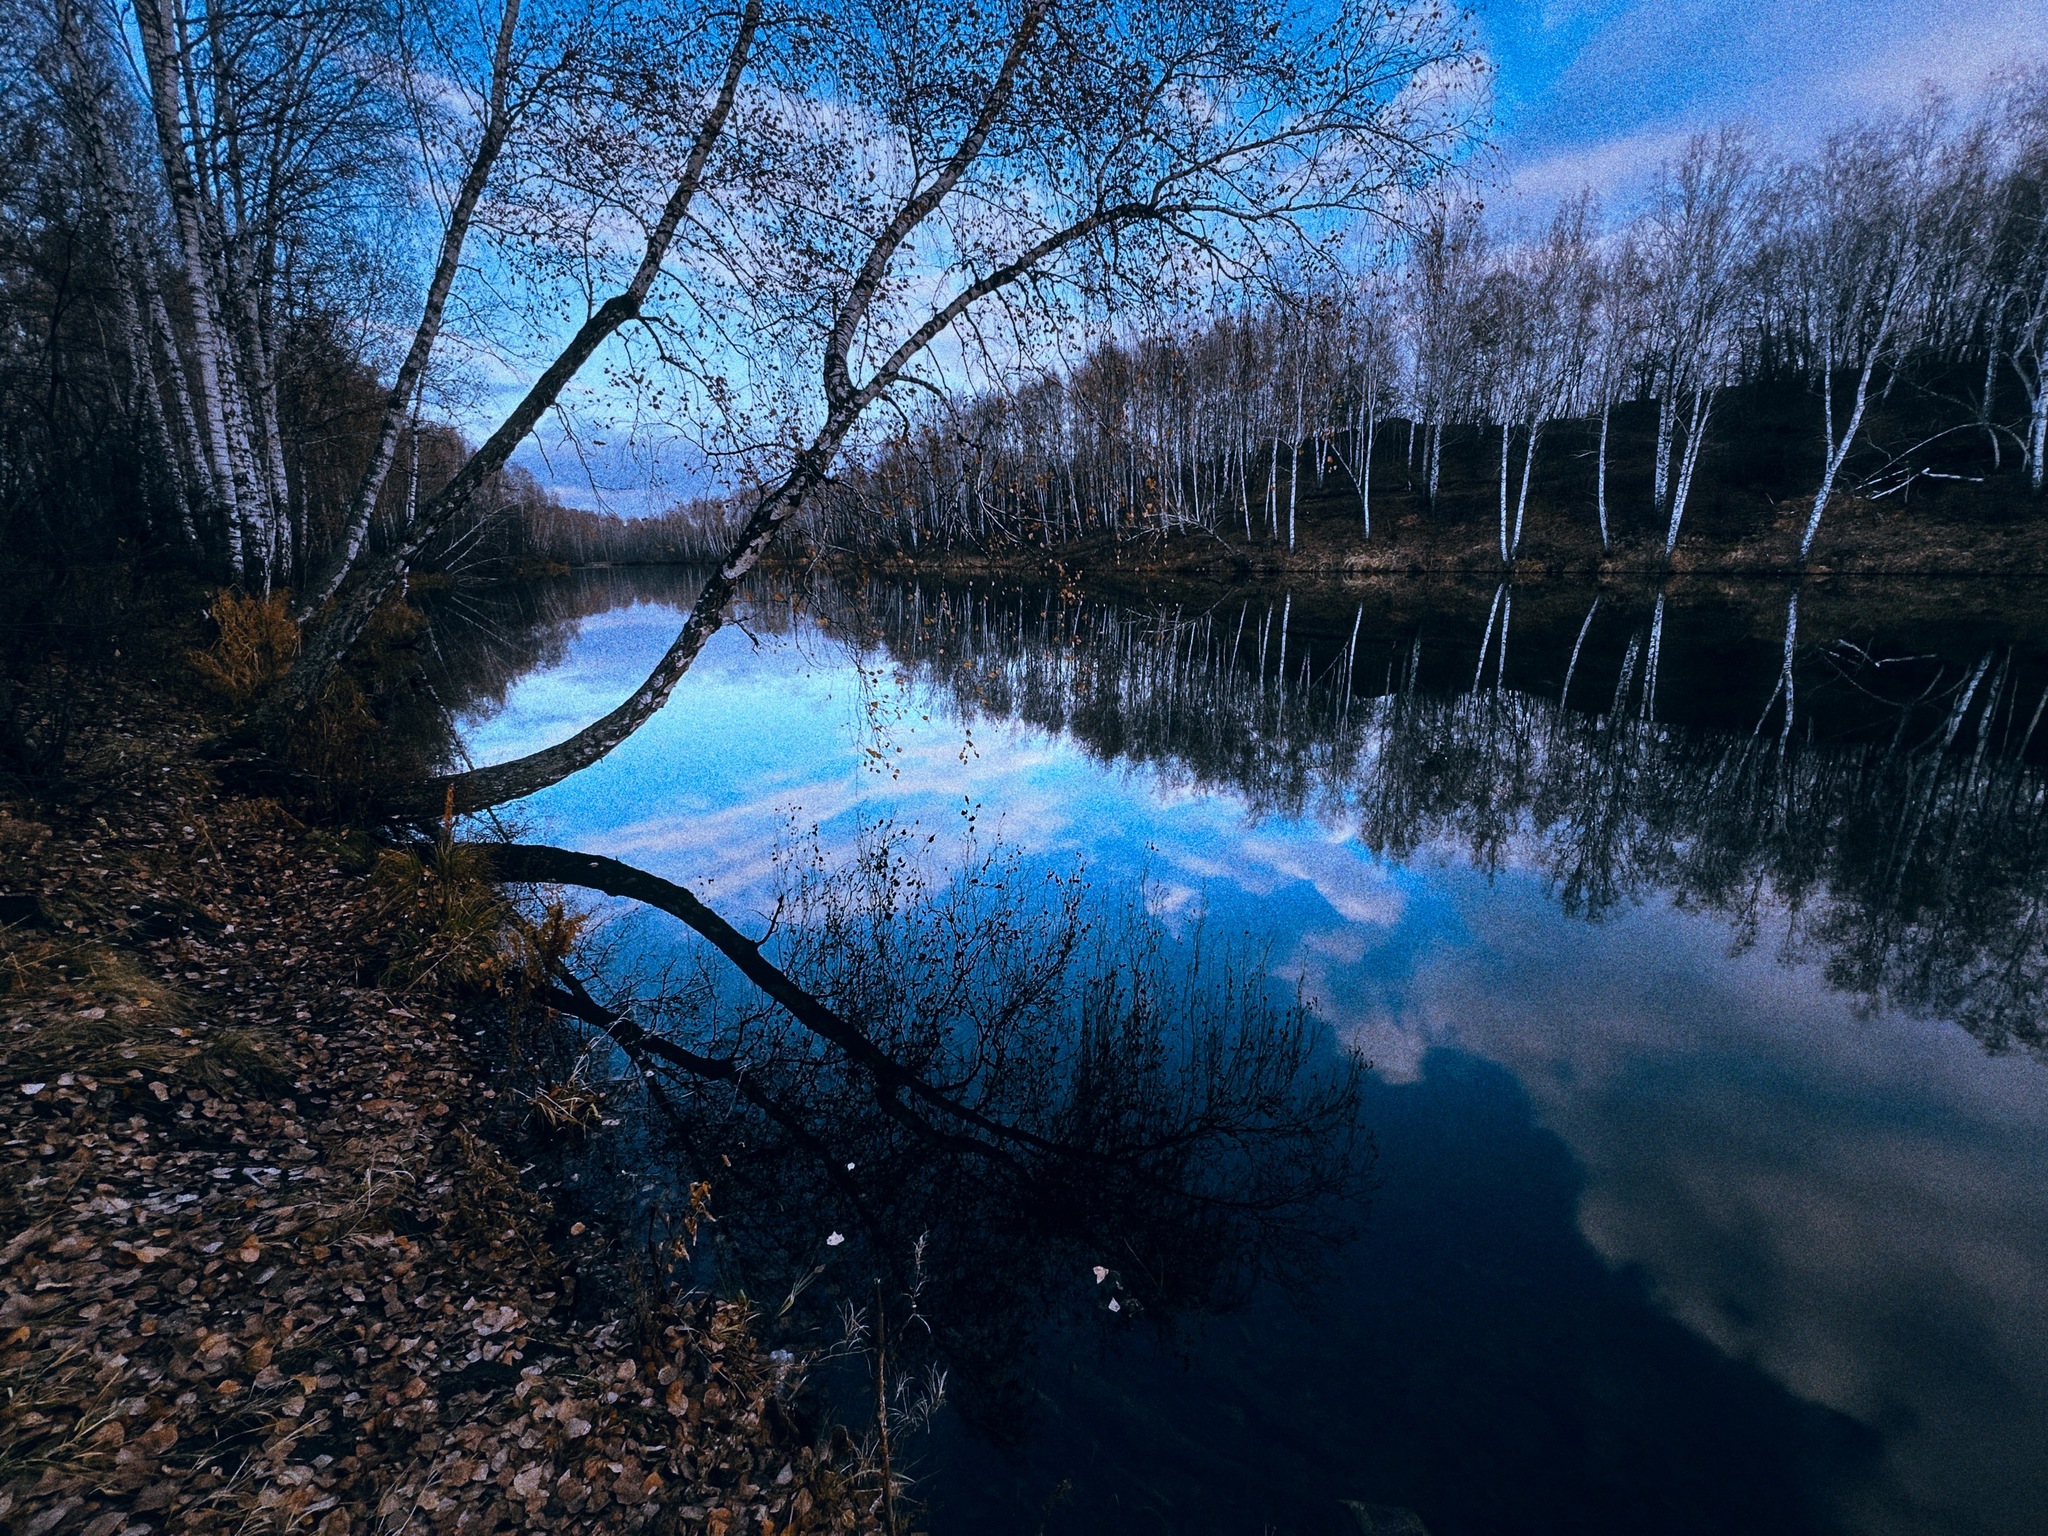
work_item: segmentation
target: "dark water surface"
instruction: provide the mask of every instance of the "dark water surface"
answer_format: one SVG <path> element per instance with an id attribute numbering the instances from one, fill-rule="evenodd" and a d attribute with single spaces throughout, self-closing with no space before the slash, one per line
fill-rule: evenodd
<path id="1" fill-rule="evenodd" d="M 948 1405 L 902 1447 L 933 1532 L 2024 1532 L 2048 1529 L 2048 1068 L 2041 1057 L 2048 964 L 2048 630 L 2035 589 L 1694 589 L 1436 586 L 1189 592 L 1163 604 L 1019 587 L 923 584 L 756 596 L 745 623 L 718 636 L 660 716 L 603 763 L 511 810 L 531 837 L 618 857 L 685 884 L 758 936 L 797 857 L 824 868 L 890 824 L 941 865 L 1001 845 L 1024 873 L 1083 869 L 1088 901 L 1149 912 L 1157 944 L 1250 943 L 1313 1000 L 1326 1046 L 1370 1060 L 1355 1112 L 1371 1143 L 1290 1144 L 1288 1223 L 1072 1188 L 1060 1213 L 841 1121 L 806 1128 L 807 1146 L 712 1169 L 724 1283 L 743 1283 L 799 1349 L 826 1343 L 834 1310 L 886 1268 L 894 1296 L 922 1283 L 903 1358 L 949 1372 Z M 560 738 L 625 697 L 667 643 L 694 588 L 677 572 L 537 588 L 475 625 L 522 631 L 521 675 L 464 719 L 466 751 L 493 762 Z M 689 952 L 661 918 L 611 930 L 620 974 Z M 1254 1155 L 1221 1155 L 1205 1189 L 1252 1188 Z M 669 1182 L 705 1171 L 649 1143 Z"/>

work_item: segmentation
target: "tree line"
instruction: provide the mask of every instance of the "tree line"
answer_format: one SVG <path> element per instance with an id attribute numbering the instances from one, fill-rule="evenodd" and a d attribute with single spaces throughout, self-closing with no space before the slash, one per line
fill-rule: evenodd
<path id="1" fill-rule="evenodd" d="M 1212 318 L 1102 343 L 1070 370 L 1047 370 L 1014 386 L 930 402 L 848 473 L 817 516 L 821 538 L 848 547 L 1053 546 L 1107 533 L 1124 539 L 1185 530 L 1297 546 L 1305 500 L 1341 495 L 1361 536 L 1372 536 L 1375 490 L 1438 508 L 1447 435 L 1470 459 L 1483 455 L 1500 559 L 1515 559 L 1527 528 L 1530 480 L 1548 434 L 1570 423 L 1588 461 L 1586 509 L 1604 551 L 1611 546 L 1611 424 L 1630 403 L 1655 414 L 1643 443 L 1657 543 L 1668 558 L 1682 530 L 1719 406 L 1736 392 L 1764 393 L 1808 446 L 1796 470 L 1803 561 L 1836 495 L 1885 498 L 1927 481 L 2043 488 L 2048 452 L 2048 74 L 2013 75 L 1981 108 L 1966 114 L 1938 101 L 1840 131 L 1805 158 L 1775 158 L 1736 129 L 1695 136 L 1624 218 L 1608 219 L 1589 194 L 1566 201 L 1534 236 L 1514 238 L 1467 188 L 1450 183 L 1419 202 L 1401 236 L 1358 277 L 1297 280 Z M 1869 431 L 1880 400 L 1889 408 L 1882 435 Z"/>

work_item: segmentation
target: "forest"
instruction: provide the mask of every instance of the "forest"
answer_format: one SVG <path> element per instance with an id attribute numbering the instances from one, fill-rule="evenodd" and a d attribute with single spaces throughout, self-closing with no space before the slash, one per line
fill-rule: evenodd
<path id="1" fill-rule="evenodd" d="M 815 544 L 869 556 L 1199 539 L 1343 556 L 1388 536 L 1411 524 L 1517 561 L 1537 532 L 1668 562 L 1692 527 L 1717 548 L 1784 523 L 1773 565 L 1806 564 L 1835 501 L 1953 522 L 2006 524 L 2039 511 L 2048 428 L 2048 82 L 2021 70 L 1967 109 L 1934 97 L 1789 156 L 1736 127 L 1697 136 L 1623 201 L 1572 196 L 1538 225 L 1487 208 L 1484 165 L 1459 162 L 1475 113 L 1450 91 L 1341 218 L 1295 213 L 1295 247 L 1221 250 L 1212 231 L 1186 232 L 1210 268 L 1194 286 L 1110 264 L 1034 314 L 1036 343 L 979 323 L 900 376 L 885 415 L 850 424 L 800 522 Z M 547 373 L 482 447 L 465 440 L 491 368 L 530 366 L 492 328 L 548 339 L 538 313 L 586 305 L 579 344 L 592 356 L 623 322 L 560 263 L 623 257 L 574 225 L 573 202 L 618 194 L 579 186 L 568 158 L 601 142 L 653 154 L 652 111 L 621 86 L 658 45 L 617 18 L 565 46 L 554 23 L 508 10 L 496 32 L 435 17 L 329 7 L 158 17 L 28 4 L 8 34 L 8 183 L 0 277 L 10 318 L 0 379 L 8 547 L 41 564 L 141 548 L 250 589 L 332 590 L 361 551 L 417 543 L 416 566 L 503 573 L 544 563 L 719 558 L 750 519 L 759 488 L 801 441 L 801 379 L 758 360 L 733 371 L 740 335 L 801 353 L 793 278 L 759 269 L 669 295 L 664 315 L 638 315 L 648 357 L 605 354 L 625 419 L 566 430 L 565 462 L 604 446 L 600 432 L 690 439 L 714 482 L 656 517 L 576 510 L 508 460 L 575 375 Z M 741 124 L 703 170 L 790 196 L 818 168 L 746 164 Z M 1396 39 L 1411 70 L 1462 59 L 1462 40 L 1449 33 Z"/>
<path id="2" fill-rule="evenodd" d="M 1252 1462 L 1323 1459 L 1313 1477 L 1241 1476 L 1227 1497 L 1267 1530 L 1474 1530 L 1536 1483 L 1632 1532 L 1688 1500 L 1693 1528 L 1739 1530 L 1822 1462 L 1863 1476 L 1938 1392 L 1870 1420 L 1659 1311 L 1662 1276 L 1572 1214 L 1597 1169 L 1533 1089 L 1432 1023 L 1421 976 L 1484 930 L 1537 937 L 1506 998 L 1603 924 L 1630 924 L 1701 992 L 1773 933 L 1813 1007 L 1943 1021 L 1911 1088 L 2040 1064 L 2048 655 L 2028 580 L 2048 574 L 2048 66 L 1987 59 L 1980 90 L 1877 98 L 1797 142 L 1740 124 L 1686 133 L 1617 189 L 1523 204 L 1507 184 L 1487 17 L 1424 0 L 713 0 L 0 0 L 0 1527 L 32 1536 L 562 1530 L 731 1536 L 977 1530 L 968 1497 L 1012 1501 L 996 1532 L 1128 1529 Z M 1380 1398 L 1426 1425 L 1481 1422 L 1433 1384 L 1527 1369 L 1495 1402 L 1617 1451 L 1600 1466 L 1459 1430 L 1424 1455 L 1235 1401 L 1193 1436 L 1102 1429 L 1220 1318 L 1239 1330 L 1245 1391 L 1295 1403 L 1253 1327 L 1411 1329 L 1359 1284 L 1508 1286 L 1514 1306 L 1423 1309 L 1457 1345 Z M 1477 1117 L 1542 1146 L 1482 1201 L 1544 1226 L 1555 1274 L 1477 1263 L 1449 1238 L 1373 1249 L 1381 1110 L 1409 1103 L 1320 985 L 1340 971 Z M 1034 1483 L 973 1473 L 1052 1423 L 1091 1446 Z M 1555 1327 L 1505 1335 L 1541 1284 L 1580 1288 L 1552 1311 L 1640 1343 L 1579 1350 Z M 2003 1191 L 2040 1188 L 2004 1131 L 1969 1141 Z M 2034 1463 L 2015 1451 L 1961 1503 L 2022 1503 Z M 1732 1446 L 1783 1434 L 1784 1467 L 1733 1477 L 1711 1419 Z M 1164 1444 L 1201 1476 L 1122 1475 Z M 1826 1102 L 1863 1092 L 1849 1045 Z M 1392 1197 L 1435 1220 L 1427 1178 Z"/>

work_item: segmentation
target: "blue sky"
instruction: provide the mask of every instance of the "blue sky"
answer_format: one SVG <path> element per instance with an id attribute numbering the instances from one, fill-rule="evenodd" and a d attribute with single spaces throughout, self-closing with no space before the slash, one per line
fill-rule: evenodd
<path id="1" fill-rule="evenodd" d="M 1476 7 L 1482 49 L 1497 62 L 1498 140 L 1504 170 L 1518 192 L 1537 205 L 1585 186 L 1622 195 L 1692 131 L 1732 120 L 1748 124 L 1767 142 L 1795 151 L 1855 117 L 1910 101 L 1928 81 L 1964 99 L 1980 91 L 1992 72 L 2016 62 L 2048 58 L 2048 5 L 2041 0 L 1482 0 Z"/>

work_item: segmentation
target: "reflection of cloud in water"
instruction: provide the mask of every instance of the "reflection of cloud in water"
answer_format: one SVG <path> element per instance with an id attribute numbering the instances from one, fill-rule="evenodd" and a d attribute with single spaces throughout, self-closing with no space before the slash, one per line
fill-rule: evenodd
<path id="1" fill-rule="evenodd" d="M 1349 1041 L 1391 1081 L 1414 1081 L 1431 1046 L 1449 1044 L 1506 1065 L 1586 1169 L 1580 1228 L 1610 1264 L 1641 1267 L 1670 1311 L 1731 1356 L 1752 1360 L 1794 1391 L 1884 1430 L 1900 1477 L 1936 1509 L 2002 1503 L 2009 1518 L 2048 1504 L 2038 1440 L 2048 1403 L 2048 1071 L 2029 1057 L 1990 1058 L 1962 1031 L 1896 1018 L 1859 1019 L 1848 999 L 1761 951 L 1729 958 L 1725 924 L 1660 908 L 1623 909 L 1598 926 L 1570 920 L 1527 874 L 1482 881 L 1452 853 L 1392 866 L 1323 826 L 1254 816 L 1232 794 L 1191 792 L 1148 770 L 1103 766 L 1066 738 L 1018 723 L 979 722 L 965 762 L 959 725 L 921 693 L 893 693 L 884 774 L 860 766 L 864 725 L 855 673 L 826 644 L 751 643 L 730 630 L 718 637 L 666 711 L 610 759 L 523 807 L 551 838 L 640 863 L 746 908 L 769 890 L 786 811 L 843 847 L 860 819 L 916 820 L 950 842 L 964 798 L 984 804 L 979 825 L 1047 860 L 1084 853 L 1099 875 L 1150 874 L 1153 911 L 1273 935 L 1282 973 L 1299 980 Z M 666 641 L 671 615 L 644 608 L 590 623 L 563 669 L 519 684 L 506 710 L 471 736 L 480 760 L 510 757 L 590 716 L 589 700 L 624 692 Z"/>
<path id="2" fill-rule="evenodd" d="M 1813 974 L 1752 953 L 1729 959 L 1719 925 L 1664 910 L 1640 910 L 1604 926 L 1569 925 L 1528 885 L 1487 896 L 1471 881 L 1466 911 L 1482 947 L 1441 951 L 1419 974 L 1407 1017 L 1347 1020 L 1367 1055 L 1412 1069 L 1427 1043 L 1448 1039 L 1509 1066 L 1588 1171 L 1580 1227 L 1611 1264 L 1641 1266 L 1675 1314 L 1733 1356 L 1753 1360 L 1796 1392 L 1886 1431 L 1901 1479 L 1936 1507 L 1966 1505 L 1997 1489 L 2011 1516 L 2048 1506 L 2037 1441 L 2048 1407 L 2048 1070 L 2026 1057 L 1989 1057 L 1962 1031 L 1894 1017 L 1860 1018 Z"/>

